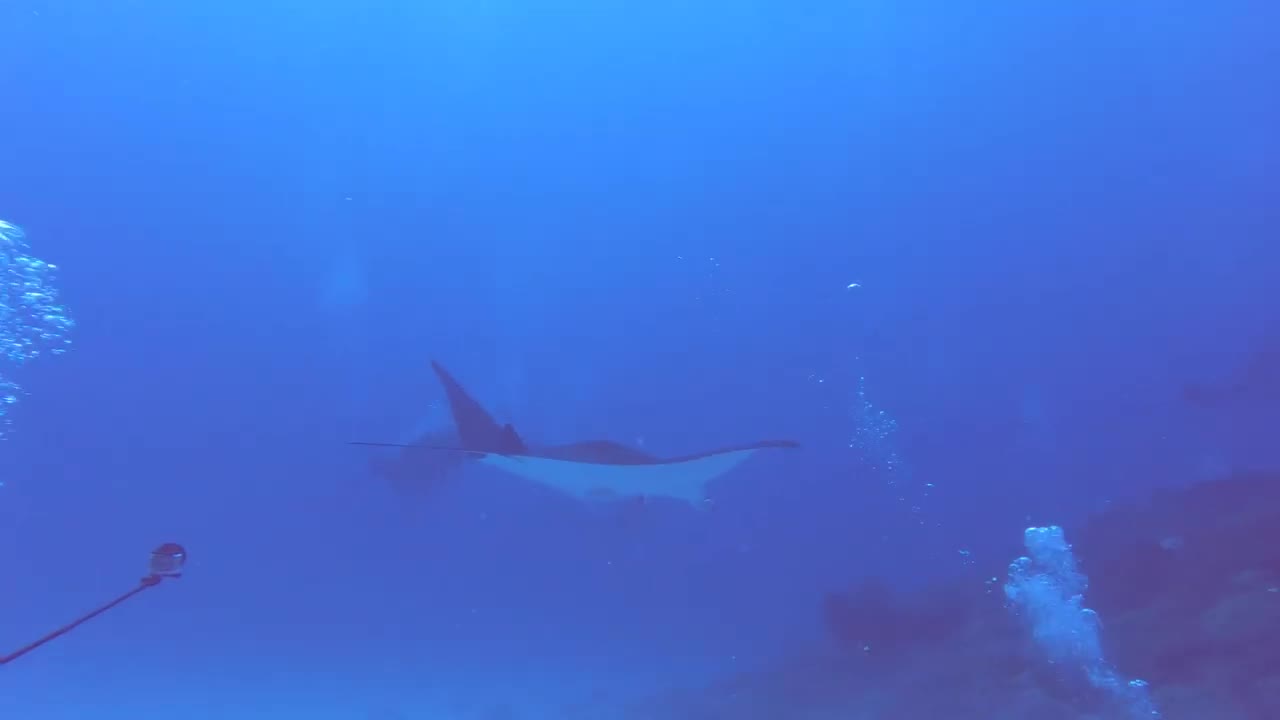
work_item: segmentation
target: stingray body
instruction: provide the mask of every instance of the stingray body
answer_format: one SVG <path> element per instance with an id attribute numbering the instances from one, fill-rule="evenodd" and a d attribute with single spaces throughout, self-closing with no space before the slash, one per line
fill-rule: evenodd
<path id="1" fill-rule="evenodd" d="M 658 457 L 632 447 L 606 440 L 594 440 L 539 447 L 529 446 L 511 424 L 501 424 L 441 365 L 433 361 L 432 366 L 446 393 L 457 439 L 457 446 L 405 446 L 405 452 L 463 453 L 467 457 L 578 499 L 591 501 L 629 499 L 666 498 L 701 506 L 705 500 L 705 488 L 710 481 L 732 470 L 761 450 L 798 447 L 796 442 L 785 440 L 766 440 L 674 457 Z M 382 443 L 358 443 L 373 445 L 386 445 Z"/>
<path id="2" fill-rule="evenodd" d="M 400 451 L 394 456 L 375 455 L 370 460 L 370 469 L 376 474 L 386 479 L 396 493 L 407 497 L 426 496 L 438 490 L 453 479 L 464 465 L 471 461 L 465 452 L 455 449 L 458 445 L 457 435 L 453 427 L 425 432 L 415 437 L 413 442 L 398 447 Z"/>

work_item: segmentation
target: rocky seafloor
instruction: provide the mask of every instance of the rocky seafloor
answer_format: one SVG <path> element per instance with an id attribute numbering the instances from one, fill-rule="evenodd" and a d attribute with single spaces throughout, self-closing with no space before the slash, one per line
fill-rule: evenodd
<path id="1" fill-rule="evenodd" d="M 1280 720 L 1280 473 L 1243 473 L 1184 489 L 1162 492 L 1140 506 L 1116 507 L 1067 532 L 1074 558 L 1089 581 L 1084 603 L 1100 617 L 1101 655 L 1090 660 L 1077 646 L 1053 662 L 1045 643 L 1086 643 L 1088 638 L 1037 633 L 1036 619 L 1012 607 L 1002 588 L 961 581 L 905 597 L 871 584 L 829 596 L 821 609 L 837 649 L 702 687 L 652 697 L 625 709 L 580 707 L 566 713 L 565 720 L 965 720 L 1129 720 L 1140 716 L 1173 720 Z M 1140 677 L 1147 685 L 1116 681 Z"/>

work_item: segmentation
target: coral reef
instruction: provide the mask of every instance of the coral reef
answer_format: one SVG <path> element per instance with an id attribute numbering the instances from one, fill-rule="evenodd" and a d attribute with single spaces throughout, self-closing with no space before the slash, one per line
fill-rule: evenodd
<path id="1" fill-rule="evenodd" d="M 1100 620 L 1097 658 L 1149 683 L 1136 685 L 1146 705 L 1116 693 L 1126 685 L 1099 688 L 1073 658 L 1047 656 L 1016 605 L 998 587 L 953 583 L 905 598 L 873 583 L 829 596 L 821 609 L 837 650 L 783 664 L 765 672 L 731 678 L 712 686 L 654 697 L 623 712 L 615 708 L 595 715 L 584 709 L 574 717 L 681 720 L 916 720 L 920 718 L 994 720 L 1035 717 L 1041 720 L 1128 720 L 1158 708 L 1163 720 L 1272 720 L 1280 717 L 1280 474 L 1252 473 L 1158 494 L 1144 505 L 1114 508 L 1065 533 L 1080 570 L 1088 579 L 1087 604 Z M 1078 592 L 1069 599 L 1082 612 Z M 1009 582 L 1027 580 L 1014 574 Z"/>

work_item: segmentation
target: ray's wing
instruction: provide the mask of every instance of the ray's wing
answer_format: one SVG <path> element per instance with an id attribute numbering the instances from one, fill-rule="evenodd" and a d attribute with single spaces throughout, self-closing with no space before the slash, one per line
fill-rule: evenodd
<path id="1" fill-rule="evenodd" d="M 485 408 L 457 382 L 455 378 L 437 362 L 433 360 L 431 364 L 445 391 L 461 446 L 467 450 L 481 452 L 518 453 L 527 451 L 527 447 L 511 425 L 499 425 Z"/>

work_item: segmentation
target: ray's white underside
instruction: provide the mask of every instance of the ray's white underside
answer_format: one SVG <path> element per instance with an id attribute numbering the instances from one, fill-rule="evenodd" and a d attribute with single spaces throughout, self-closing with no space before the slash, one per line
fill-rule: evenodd
<path id="1" fill-rule="evenodd" d="M 484 463 L 582 500 L 593 500 L 611 497 L 667 497 L 702 507 L 707 483 L 743 463 L 759 449 L 753 448 L 723 452 L 674 462 L 620 465 L 591 463 L 526 456 L 485 455 L 478 460 Z"/>

